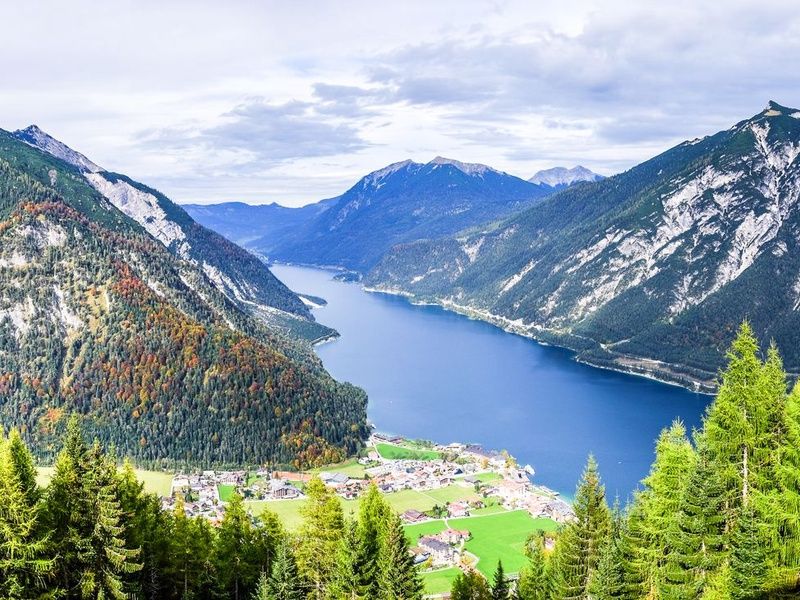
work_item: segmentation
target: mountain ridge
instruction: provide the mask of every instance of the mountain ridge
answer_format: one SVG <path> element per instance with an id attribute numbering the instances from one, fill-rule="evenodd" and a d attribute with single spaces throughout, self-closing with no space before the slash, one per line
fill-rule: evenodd
<path id="1" fill-rule="evenodd" d="M 315 340 L 329 337 L 335 333 L 328 328 L 314 322 L 313 316 L 305 304 L 269 271 L 268 267 L 249 252 L 236 246 L 218 234 L 196 223 L 184 209 L 159 192 L 124 175 L 104 170 L 80 153 L 52 137 L 36 125 L 10 133 L 16 138 L 72 165 L 107 201 L 137 222 L 180 259 L 196 262 L 221 291 L 242 308 L 249 311 L 270 325 L 299 336 Z"/>
<path id="2" fill-rule="evenodd" d="M 451 234 L 487 221 L 498 219 L 538 201 L 555 190 L 547 186 L 540 186 L 482 164 L 464 162 L 439 156 L 424 164 L 410 160 L 399 161 L 365 175 L 341 195 L 291 211 L 276 219 L 293 217 L 292 226 L 270 223 L 266 237 L 250 238 L 245 242 L 247 246 L 276 261 L 331 266 L 365 272 L 395 243 Z M 188 209 L 195 217 L 210 226 L 235 234 L 236 239 L 244 240 L 252 228 L 249 224 L 237 225 L 225 220 L 224 212 L 231 209 L 227 203 L 219 209 L 193 206 Z M 249 211 L 253 215 L 282 212 L 278 209 L 260 209 Z"/>
<path id="3" fill-rule="evenodd" d="M 460 237 L 397 245 L 365 278 L 369 286 L 442 303 L 524 334 L 574 349 L 579 360 L 616 369 L 633 371 L 704 389 L 713 388 L 716 370 L 738 322 L 749 318 L 761 337 L 776 339 L 792 372 L 800 371 L 799 339 L 793 333 L 800 325 L 797 299 L 800 265 L 791 257 L 800 237 L 800 111 L 771 102 L 764 110 L 724 131 L 684 143 L 609 179 L 568 188 L 494 226 Z"/>

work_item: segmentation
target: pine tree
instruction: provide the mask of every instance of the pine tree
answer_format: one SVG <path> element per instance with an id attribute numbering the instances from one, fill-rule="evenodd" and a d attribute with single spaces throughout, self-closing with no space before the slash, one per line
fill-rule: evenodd
<path id="1" fill-rule="evenodd" d="M 615 504 L 613 515 L 611 532 L 601 549 L 597 568 L 592 575 L 589 586 L 589 592 L 592 600 L 609 600 L 626 597 L 625 590 L 625 575 L 623 566 L 622 539 L 624 529 L 626 525 L 617 504 Z"/>
<path id="2" fill-rule="evenodd" d="M 273 600 L 274 597 L 270 594 L 270 592 L 268 584 L 268 580 L 265 573 L 262 571 L 259 576 L 258 582 L 255 590 L 251 597 L 251 600 Z"/>
<path id="3" fill-rule="evenodd" d="M 367 597 L 377 597 L 379 592 L 378 579 L 378 566 L 385 528 L 391 511 L 377 487 L 373 482 L 360 501 L 357 529 L 356 553 L 354 571 L 358 580 L 358 586 Z"/>
<path id="4" fill-rule="evenodd" d="M 670 428 L 663 430 L 656 444 L 656 456 L 649 475 L 643 480 L 643 489 L 636 494 L 634 502 L 638 505 L 634 512 L 636 516 L 630 526 L 637 528 L 635 537 L 629 538 L 638 542 L 628 549 L 633 551 L 633 560 L 640 573 L 639 578 L 643 583 L 643 592 L 651 597 L 662 584 L 667 558 L 672 554 L 668 542 L 677 525 L 675 517 L 688 484 L 696 459 L 694 451 L 687 437 L 685 428 L 681 422 L 675 421 Z"/>
<path id="5" fill-rule="evenodd" d="M 542 537 L 538 537 L 533 543 L 529 544 L 529 563 L 521 570 L 517 587 L 516 596 L 518 600 L 546 600 L 549 596 L 549 584 L 547 576 L 546 561 Z"/>
<path id="6" fill-rule="evenodd" d="M 304 520 L 298 535 L 299 541 L 297 553 L 297 562 L 300 572 L 311 588 L 310 597 L 317 600 L 324 598 L 335 568 L 336 551 L 344 532 L 344 523 L 341 505 L 334 493 L 325 487 L 319 477 L 315 476 L 309 482 L 305 491 L 308 499 L 302 510 Z"/>
<path id="7" fill-rule="evenodd" d="M 40 508 L 31 496 L 29 482 L 25 481 L 26 471 L 19 468 L 18 457 L 27 455 L 27 448 L 13 447 L 22 441 L 12 433 L 12 439 L 8 441 L 0 438 L 0 520 L 0 597 L 10 600 L 18 600 L 50 597 L 59 592 L 50 582 L 55 560 L 48 552 L 48 536 L 41 531 Z"/>
<path id="8" fill-rule="evenodd" d="M 488 584 L 483 576 L 478 572 L 473 569 L 465 573 L 460 573 L 455 579 L 451 588 L 451 600 L 492 600 L 491 591 Z"/>
<path id="9" fill-rule="evenodd" d="M 164 579 L 167 583 L 167 587 L 175 598 L 188 599 L 204 597 L 204 593 L 212 589 L 216 574 L 213 562 L 213 552 L 215 533 L 207 520 L 201 517 L 192 518 L 186 517 L 183 497 L 178 496 L 170 521 L 170 527 L 167 535 L 169 562 L 165 569 Z"/>
<path id="10" fill-rule="evenodd" d="M 304 597 L 302 584 L 295 560 L 287 541 L 284 540 L 278 547 L 276 557 L 272 567 L 269 583 L 270 600 L 300 600 Z"/>
<path id="11" fill-rule="evenodd" d="M 703 436 L 699 435 L 697 439 L 697 460 L 682 498 L 676 517 L 676 527 L 668 533 L 668 545 L 670 550 L 661 591 L 664 598 L 674 599 L 697 598 L 705 587 L 710 577 L 721 565 L 725 557 L 727 542 L 724 511 L 725 495 L 719 476 L 710 459 Z"/>
<path id="12" fill-rule="evenodd" d="M 499 559 L 494 575 L 491 590 L 491 596 L 493 600 L 508 600 L 510 591 L 509 586 L 509 582 L 505 575 L 502 563 Z"/>
<path id="13" fill-rule="evenodd" d="M 71 594 L 80 589 L 83 564 L 78 551 L 86 546 L 93 529 L 91 500 L 96 491 L 88 490 L 89 478 L 88 449 L 83 438 L 79 420 L 73 416 L 68 422 L 62 449 L 57 457 L 53 476 L 46 492 L 44 517 L 47 530 L 51 532 L 52 550 L 59 558 L 56 564 L 55 574 L 59 587 Z"/>
<path id="14" fill-rule="evenodd" d="M 586 596 L 590 579 L 599 561 L 600 551 L 610 532 L 611 521 L 610 512 L 606 503 L 604 487 L 601 483 L 595 459 L 590 456 L 577 490 L 574 503 L 575 519 L 564 527 L 558 538 L 552 559 L 553 573 L 553 597 L 560 600 L 584 598 Z"/>
<path id="15" fill-rule="evenodd" d="M 726 503 L 725 512 L 728 529 L 732 528 L 736 518 L 736 510 L 747 502 L 754 464 L 754 448 L 763 437 L 768 427 L 767 423 L 758 421 L 759 417 L 769 414 L 769 410 L 763 407 L 761 401 L 768 397 L 763 392 L 762 364 L 758 357 L 758 344 L 749 325 L 746 321 L 741 327 L 728 353 L 728 365 L 722 376 L 721 384 L 716 398 L 708 410 L 704 424 L 704 431 L 710 454 L 726 493 Z"/>
<path id="16" fill-rule="evenodd" d="M 243 500 L 238 494 L 234 493 L 227 503 L 224 517 L 219 526 L 214 551 L 213 561 L 216 568 L 218 589 L 221 594 L 234 600 L 245 598 L 254 586 L 261 568 L 253 554 L 254 535 L 252 522 L 244 507 Z"/>
<path id="17" fill-rule="evenodd" d="M 138 572 L 134 590 L 138 596 L 148 600 L 158 600 L 166 595 L 166 574 L 170 560 L 169 553 L 170 548 L 168 531 L 169 527 L 169 514 L 162 511 L 159 496 L 144 493 L 144 484 L 138 479 L 131 463 L 126 460 L 123 467 L 117 478 L 117 490 L 121 510 L 126 522 L 125 533 L 125 547 L 140 549 L 139 561 L 143 568 Z"/>
<path id="18" fill-rule="evenodd" d="M 777 453 L 776 468 L 776 489 L 768 494 L 766 513 L 774 524 L 777 536 L 776 572 L 772 576 L 778 585 L 790 590 L 800 590 L 800 385 L 796 385 L 786 401 L 783 418 L 784 435 Z"/>
<path id="19" fill-rule="evenodd" d="M 379 597 L 383 600 L 414 600 L 422 598 L 423 586 L 412 556 L 409 551 L 409 546 L 400 517 L 395 515 L 389 519 L 379 562 Z"/>
<path id="20" fill-rule="evenodd" d="M 141 550 L 128 548 L 125 544 L 125 528 L 116 485 L 116 463 L 102 452 L 98 442 L 96 442 L 89 453 L 88 461 L 90 466 L 84 491 L 89 499 L 91 530 L 78 547 L 78 558 L 81 568 L 79 586 L 83 598 L 105 598 L 117 600 L 127 600 L 131 574 L 141 570 L 142 564 L 135 562 Z"/>
<path id="21" fill-rule="evenodd" d="M 33 507 L 40 498 L 40 491 L 36 479 L 36 470 L 33 458 L 29 450 L 23 441 L 17 429 L 12 429 L 9 436 L 9 450 L 12 464 L 21 488 L 27 499 L 28 504 Z"/>
<path id="22" fill-rule="evenodd" d="M 338 546 L 335 563 L 335 568 L 329 588 L 327 598 L 331 600 L 365 600 L 373 596 L 368 595 L 368 590 L 372 582 L 365 582 L 359 571 L 361 566 L 360 555 L 360 543 L 361 539 L 358 532 L 358 524 L 354 521 L 349 521 L 345 527 L 345 533 Z M 374 574 L 375 585 L 379 585 L 378 577 Z"/>
<path id="23" fill-rule="evenodd" d="M 742 508 L 735 528 L 732 534 L 731 544 L 732 548 L 730 560 L 731 586 L 732 597 L 736 600 L 742 600 L 762 596 L 767 581 L 768 571 L 769 542 L 764 535 L 764 521 L 751 503 Z"/>

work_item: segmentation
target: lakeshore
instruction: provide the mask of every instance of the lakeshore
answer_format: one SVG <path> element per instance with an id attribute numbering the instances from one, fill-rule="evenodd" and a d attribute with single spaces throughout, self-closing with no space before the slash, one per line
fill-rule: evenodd
<path id="1" fill-rule="evenodd" d="M 446 591 L 455 575 L 462 569 L 477 569 L 490 576 L 498 560 L 502 560 L 510 574 L 516 573 L 525 562 L 524 547 L 529 537 L 541 531 L 546 536 L 574 517 L 572 506 L 555 491 L 530 481 L 535 471 L 530 465 L 520 466 L 509 453 L 458 442 L 442 444 L 374 432 L 360 456 L 340 464 L 302 472 L 274 471 L 268 469 L 184 472 L 174 473 L 168 493 L 161 496 L 163 510 L 174 511 L 180 499 L 187 516 L 205 518 L 216 526 L 224 517 L 226 504 L 234 493 L 239 494 L 252 514 L 258 516 L 266 510 L 276 514 L 288 530 L 293 531 L 299 525 L 305 501 L 304 487 L 312 477 L 318 477 L 339 496 L 346 516 L 353 517 L 358 513 L 359 499 L 370 485 L 375 485 L 393 509 L 401 515 L 415 562 L 421 571 L 427 592 L 433 595 Z"/>
<path id="2" fill-rule="evenodd" d="M 401 296 L 366 292 L 359 283 L 334 280 L 338 272 L 276 264 L 273 271 L 292 289 L 327 299 L 328 305 L 313 312 L 317 320 L 342 334 L 334 341 L 315 348 L 321 360 L 335 378 L 360 386 L 369 394 L 368 418 L 382 428 L 410 437 L 438 440 L 476 440 L 488 447 L 505 448 L 523 463 L 530 462 L 537 466 L 537 481 L 559 492 L 563 498 L 571 496 L 589 453 L 594 454 L 602 470 L 609 497 L 619 496 L 623 502 L 647 473 L 652 459 L 653 439 L 677 417 L 690 429 L 698 426 L 710 397 L 650 379 L 585 365 L 575 360 L 574 352 L 520 335 L 510 333 L 493 324 L 434 305 L 413 304 Z"/>

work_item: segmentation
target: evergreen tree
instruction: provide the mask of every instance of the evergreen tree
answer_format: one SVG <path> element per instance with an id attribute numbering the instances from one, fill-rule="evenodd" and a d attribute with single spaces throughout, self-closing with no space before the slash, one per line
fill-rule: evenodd
<path id="1" fill-rule="evenodd" d="M 268 580 L 265 573 L 262 571 L 259 576 L 258 582 L 255 590 L 251 597 L 251 600 L 273 600 L 274 597 L 270 594 L 270 592 L 268 584 Z"/>
<path id="2" fill-rule="evenodd" d="M 622 538 L 624 529 L 626 525 L 617 504 L 614 507 L 611 532 L 601 549 L 597 568 L 590 579 L 589 592 L 592 600 L 609 600 L 626 597 L 625 590 L 625 575 L 623 566 L 624 562 L 622 550 Z"/>
<path id="3" fill-rule="evenodd" d="M 169 541 L 170 515 L 162 511 L 160 499 L 156 495 L 144 493 L 144 484 L 139 481 L 130 462 L 126 461 L 117 478 L 117 489 L 121 510 L 126 522 L 125 537 L 126 547 L 140 549 L 139 561 L 143 568 L 138 572 L 135 590 L 138 595 L 147 600 L 159 600 L 167 594 L 166 579 L 170 559 L 169 555 L 170 547 Z"/>
<path id="4" fill-rule="evenodd" d="M 212 585 L 212 579 L 216 575 L 212 560 L 214 539 L 214 533 L 207 520 L 200 517 L 192 519 L 186 516 L 183 497 L 178 496 L 171 520 L 171 527 L 168 537 L 168 548 L 170 559 L 165 575 L 171 593 L 175 598 L 188 599 L 206 597 Z"/>
<path id="5" fill-rule="evenodd" d="M 473 569 L 465 573 L 460 573 L 455 579 L 451 588 L 451 600 L 492 600 L 492 594 L 486 579 L 478 572 Z"/>
<path id="6" fill-rule="evenodd" d="M 491 596 L 493 600 L 508 600 L 510 591 L 509 582 L 505 575 L 502 563 L 499 559 L 494 575 L 491 590 Z"/>
<path id="7" fill-rule="evenodd" d="M 131 579 L 130 575 L 142 569 L 142 564 L 135 562 L 141 550 L 126 547 L 125 542 L 126 532 L 116 486 L 116 465 L 112 458 L 107 457 L 96 441 L 89 454 L 89 471 L 84 492 L 89 499 L 91 530 L 78 547 L 78 559 L 81 567 L 79 587 L 82 598 L 127 600 Z"/>
<path id="8" fill-rule="evenodd" d="M 768 571 L 769 542 L 764 535 L 764 522 L 751 503 L 745 506 L 741 511 L 732 535 L 732 548 L 730 561 L 731 595 L 736 600 L 756 598 L 762 595 L 767 581 Z"/>
<path id="9" fill-rule="evenodd" d="M 753 471 L 759 466 L 754 456 L 764 457 L 754 449 L 758 444 L 770 444 L 765 440 L 769 427 L 765 419 L 772 411 L 763 405 L 765 400 L 771 396 L 764 391 L 765 381 L 771 381 L 771 377 L 765 379 L 762 372 L 762 364 L 758 357 L 758 345 L 749 324 L 744 322 L 728 353 L 728 365 L 722 376 L 721 384 L 716 398 L 709 408 L 704 424 L 704 431 L 710 454 L 726 493 L 725 515 L 728 529 L 732 529 L 738 508 L 747 502 L 751 485 L 754 480 Z"/>
<path id="10" fill-rule="evenodd" d="M 297 554 L 297 563 L 301 574 L 310 585 L 310 597 L 317 600 L 324 598 L 335 569 L 336 550 L 344 532 L 344 523 L 341 505 L 334 493 L 325 487 L 319 477 L 315 476 L 308 483 L 305 492 L 308 499 L 302 510 L 304 519 L 298 535 L 299 539 Z"/>
<path id="11" fill-rule="evenodd" d="M 366 597 L 377 597 L 379 592 L 378 577 L 378 566 L 385 528 L 390 517 L 391 511 L 376 485 L 372 482 L 360 502 L 357 529 L 356 553 L 354 571 L 358 587 L 362 590 Z"/>
<path id="12" fill-rule="evenodd" d="M 270 600 L 300 600 L 304 597 L 302 584 L 295 560 L 287 541 L 285 539 L 278 547 L 275 560 L 273 564 L 269 581 Z"/>
<path id="13" fill-rule="evenodd" d="M 55 560 L 48 552 L 48 536 L 42 532 L 39 507 L 31 496 L 29 482 L 25 480 L 26 470 L 19 468 L 18 456 L 28 456 L 26 447 L 20 448 L 21 440 L 12 433 L 12 440 L 0 439 L 0 504 L 0 597 L 9 600 L 43 598 L 53 596 L 59 592 L 50 582 Z"/>
<path id="14" fill-rule="evenodd" d="M 17 429 L 12 429 L 9 436 L 9 450 L 12 464 L 21 488 L 27 499 L 27 503 L 31 506 L 35 505 L 40 498 L 40 491 L 36 479 L 36 470 L 33 458 L 29 450 L 23 441 Z"/>
<path id="15" fill-rule="evenodd" d="M 227 503 L 224 517 L 218 529 L 213 559 L 217 576 L 217 587 L 221 596 L 235 600 L 247 597 L 255 585 L 261 570 L 258 559 L 254 555 L 254 537 L 253 524 L 250 517 L 245 510 L 242 498 L 235 492 Z"/>
<path id="16" fill-rule="evenodd" d="M 601 483 L 595 459 L 590 456 L 577 490 L 574 503 L 575 519 L 564 527 L 558 538 L 552 559 L 553 569 L 553 597 L 562 600 L 583 598 L 587 595 L 589 581 L 599 561 L 600 551 L 610 532 L 611 521 L 610 512 L 606 503 L 604 487 Z"/>
<path id="17" fill-rule="evenodd" d="M 422 598 L 423 586 L 412 556 L 409 551 L 409 546 L 400 517 L 395 515 L 389 519 L 379 562 L 379 597 L 383 600 L 414 600 Z"/>
<path id="18" fill-rule="evenodd" d="M 637 579 L 642 581 L 643 592 L 651 597 L 662 584 L 667 558 L 672 554 L 668 542 L 677 525 L 675 517 L 688 484 L 696 459 L 694 451 L 686 435 L 686 430 L 681 422 L 675 421 L 670 428 L 663 430 L 656 444 L 656 456 L 649 475 L 643 480 L 643 489 L 636 494 L 634 502 L 638 505 L 634 511 L 636 518 L 632 520 L 631 527 L 636 528 L 636 535 L 629 539 L 637 543 L 631 547 L 633 563 L 640 572 Z"/>
<path id="19" fill-rule="evenodd" d="M 768 494 L 767 514 L 773 522 L 776 532 L 776 570 L 772 577 L 777 585 L 790 590 L 800 591 L 800 385 L 796 385 L 786 400 L 783 418 L 784 436 L 777 453 L 776 476 L 776 489 Z"/>
<path id="20" fill-rule="evenodd" d="M 361 566 L 360 555 L 360 538 L 358 530 L 358 525 L 354 520 L 345 524 L 345 533 L 338 546 L 333 577 L 329 586 L 327 597 L 331 600 L 364 600 L 373 596 L 368 596 L 368 590 L 372 582 L 365 582 L 359 571 Z M 377 586 L 380 581 L 375 581 Z M 375 575 L 375 580 L 379 579 Z"/>
<path id="21" fill-rule="evenodd" d="M 549 596 L 549 587 L 546 568 L 546 560 L 543 543 L 543 538 L 539 535 L 529 546 L 528 554 L 529 558 L 528 564 L 521 570 L 516 592 L 516 596 L 518 600 L 546 600 Z"/>
<path id="22" fill-rule="evenodd" d="M 670 552 L 664 572 L 665 576 L 662 585 L 662 597 L 671 599 L 698 598 L 710 577 L 721 565 L 724 559 L 727 543 L 725 528 L 725 494 L 719 476 L 710 459 L 703 436 L 699 435 L 697 439 L 697 459 L 687 487 L 684 492 L 676 518 L 676 527 L 668 532 L 668 544 Z"/>

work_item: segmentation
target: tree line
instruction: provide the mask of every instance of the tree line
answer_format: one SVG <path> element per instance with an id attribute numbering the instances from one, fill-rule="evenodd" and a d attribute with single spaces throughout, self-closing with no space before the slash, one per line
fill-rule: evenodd
<path id="1" fill-rule="evenodd" d="M 417 600 L 424 592 L 401 521 L 374 485 L 363 495 L 356 518 L 346 519 L 339 498 L 316 477 L 308 483 L 302 523 L 295 534 L 285 531 L 276 515 L 266 510 L 259 519 L 249 515 L 240 496 L 233 496 L 218 528 L 201 518 L 188 518 L 179 499 L 174 511 L 162 511 L 158 497 L 144 492 L 129 463 L 120 470 L 114 452 L 86 442 L 77 419 L 71 419 L 48 487 L 38 487 L 33 458 L 16 430 L 0 441 L 0 598 L 133 599 Z M 452 600 L 680 599 L 727 600 L 798 597 L 800 586 L 800 386 L 787 392 L 787 377 L 776 349 L 771 346 L 763 360 L 750 327 L 744 324 L 732 346 L 716 400 L 708 408 L 702 428 L 689 434 L 679 421 L 663 431 L 656 443 L 655 461 L 627 508 L 609 507 L 596 462 L 590 457 L 577 489 L 574 504 L 575 518 L 558 530 L 552 550 L 541 535 L 532 535 L 527 545 L 528 563 L 512 581 L 499 565 L 491 582 L 475 570 L 463 573 L 453 582 Z"/>
<path id="2" fill-rule="evenodd" d="M 44 489 L 37 484 L 34 459 L 16 430 L 0 442 L 0 599 L 93 599 L 296 600 L 308 598 L 318 600 L 421 598 L 422 587 L 399 516 L 393 512 L 374 485 L 363 496 L 357 518 L 345 518 L 339 498 L 316 477 L 308 483 L 302 525 L 295 535 L 285 531 L 276 515 L 267 511 L 258 519 L 249 514 L 240 496 L 233 495 L 217 528 L 201 517 L 188 518 L 180 498 L 173 511 L 163 511 L 158 496 L 146 493 L 128 461 L 120 470 L 113 452 L 104 452 L 99 443 L 86 444 L 78 419 L 71 419 L 50 482 Z"/>
<path id="3" fill-rule="evenodd" d="M 611 599 L 726 600 L 800 597 L 800 386 L 788 393 L 787 378 L 778 352 L 772 345 L 761 360 L 758 344 L 749 325 L 743 323 L 732 345 L 716 399 L 708 409 L 701 429 L 689 435 L 680 421 L 663 431 L 657 441 L 653 466 L 625 510 L 608 506 L 595 460 L 590 458 L 575 495 L 575 519 L 561 529 L 552 552 L 546 551 L 542 536 L 533 536 L 528 545 L 529 562 L 520 574 L 513 597 L 523 600 Z M 465 574 L 453 584 L 452 600 L 500 598 L 480 575 Z"/>

